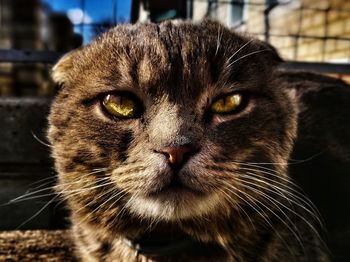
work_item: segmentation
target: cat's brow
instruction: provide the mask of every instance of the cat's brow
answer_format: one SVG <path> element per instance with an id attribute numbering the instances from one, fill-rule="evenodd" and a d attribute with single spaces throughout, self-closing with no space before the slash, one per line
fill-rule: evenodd
<path id="1" fill-rule="evenodd" d="M 227 93 L 228 92 L 234 92 L 250 90 L 254 89 L 254 86 L 252 85 L 243 84 L 237 81 L 227 80 L 226 80 L 218 82 L 215 86 L 214 84 L 216 90 L 219 92 Z"/>

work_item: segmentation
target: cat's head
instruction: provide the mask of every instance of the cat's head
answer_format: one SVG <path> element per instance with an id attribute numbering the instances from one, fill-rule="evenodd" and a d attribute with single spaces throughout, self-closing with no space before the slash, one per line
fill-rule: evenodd
<path id="1" fill-rule="evenodd" d="M 101 36 L 89 45 L 64 56 L 53 69 L 53 78 L 63 86 L 53 104 L 50 116 L 49 139 L 53 146 L 53 154 L 59 175 L 59 188 L 72 207 L 73 215 L 88 223 L 95 223 L 106 226 L 120 225 L 119 218 L 126 215 L 135 218 L 172 221 L 191 219 L 226 217 L 252 202 L 262 199 L 253 184 L 272 183 L 264 178 L 284 181 L 286 175 L 285 168 L 296 131 L 295 109 L 284 89 L 274 77 L 274 69 L 279 60 L 278 55 L 267 45 L 258 40 L 239 35 L 214 22 L 206 21 L 198 24 L 166 22 L 158 25 L 152 24 L 120 25 Z"/>

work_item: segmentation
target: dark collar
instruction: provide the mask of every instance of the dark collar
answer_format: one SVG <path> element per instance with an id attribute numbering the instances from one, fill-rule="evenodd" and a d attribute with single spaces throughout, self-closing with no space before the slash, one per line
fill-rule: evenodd
<path id="1" fill-rule="evenodd" d="M 127 245 L 135 251 L 135 256 L 142 254 L 148 256 L 160 257 L 161 256 L 170 256 L 175 255 L 180 253 L 185 254 L 185 253 L 198 254 L 204 255 L 205 254 L 214 254 L 218 252 L 222 252 L 223 250 L 219 245 L 212 243 L 205 243 L 197 241 L 190 237 L 185 237 L 183 238 L 171 239 L 153 240 L 144 238 L 131 240 L 132 239 L 125 239 L 124 241 L 126 245 Z"/>

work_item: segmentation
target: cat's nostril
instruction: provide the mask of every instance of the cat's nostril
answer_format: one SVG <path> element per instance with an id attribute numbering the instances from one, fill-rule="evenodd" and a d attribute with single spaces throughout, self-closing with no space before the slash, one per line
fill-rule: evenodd
<path id="1" fill-rule="evenodd" d="M 157 152 L 162 154 L 166 156 L 170 165 L 174 167 L 178 167 L 182 165 L 188 158 L 196 152 L 196 150 L 194 147 L 186 145 L 182 145 L 184 146 L 169 146 L 162 149 L 158 151 Z"/>

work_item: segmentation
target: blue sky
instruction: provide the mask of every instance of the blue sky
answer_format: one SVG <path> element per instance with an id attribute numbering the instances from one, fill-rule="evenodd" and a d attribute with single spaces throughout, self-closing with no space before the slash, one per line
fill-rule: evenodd
<path id="1" fill-rule="evenodd" d="M 50 9 L 54 12 L 66 13 L 70 17 L 72 22 L 76 24 L 74 28 L 76 32 L 83 34 L 84 39 L 84 43 L 88 43 L 93 36 L 93 26 L 83 26 L 77 25 L 83 21 L 87 24 L 97 24 L 104 21 L 114 24 L 115 19 L 117 23 L 123 22 L 127 22 L 130 20 L 131 4 L 131 0 L 44 0 L 43 2 L 48 5 Z M 86 10 L 83 16 L 82 10 Z M 81 18 L 84 17 L 84 20 Z"/>

